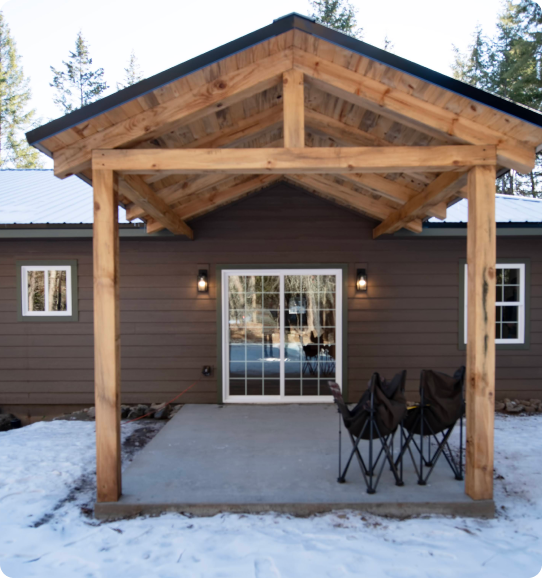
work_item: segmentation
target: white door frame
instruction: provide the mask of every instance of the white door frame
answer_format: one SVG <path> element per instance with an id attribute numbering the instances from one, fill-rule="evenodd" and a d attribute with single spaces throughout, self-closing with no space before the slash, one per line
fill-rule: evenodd
<path id="1" fill-rule="evenodd" d="M 222 390 L 224 403 L 266 404 L 289 403 L 329 403 L 333 401 L 333 396 L 284 396 L 285 381 L 284 368 L 285 315 L 284 298 L 284 275 L 336 275 L 336 295 L 335 302 L 336 316 L 335 339 L 336 343 L 335 370 L 335 381 L 342 387 L 343 331 L 343 289 L 343 270 L 339 268 L 278 268 L 261 269 L 239 268 L 223 269 L 221 273 L 222 301 Z M 280 367 L 280 387 L 281 394 L 277 396 L 229 396 L 229 286 L 228 279 L 229 275 L 256 276 L 279 276 L 281 300 L 280 309 L 280 350 L 281 354 Z"/>

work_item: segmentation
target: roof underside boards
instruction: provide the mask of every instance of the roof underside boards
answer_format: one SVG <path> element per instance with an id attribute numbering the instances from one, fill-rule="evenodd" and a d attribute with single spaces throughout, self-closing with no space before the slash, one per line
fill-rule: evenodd
<path id="1" fill-rule="evenodd" d="M 52 170 L 0 170 L 0 225 L 23 224 L 93 224 L 93 202 L 92 187 L 75 177 L 70 177 L 64 180 L 56 178 Z M 128 223 L 124 209 L 119 206 L 119 223 Z"/>
<path id="2" fill-rule="evenodd" d="M 464 144 L 496 147 L 498 169 L 515 168 L 528 170 L 534 162 L 535 148 L 542 144 L 542 115 L 431 71 L 296 15 L 278 20 L 270 26 L 106 98 L 27 134 L 30 143 L 53 155 L 57 177 L 75 173 L 90 182 L 92 151 L 100 149 L 202 149 L 225 148 L 277 149 L 284 146 L 283 81 L 292 69 L 302 76 L 302 107 L 305 126 L 304 147 L 423 147 Z M 415 168 L 392 173 L 364 174 L 269 175 L 230 175 L 222 173 L 174 174 L 163 171 L 156 174 L 141 174 L 128 185 L 122 177 L 119 183 L 120 202 L 127 208 L 127 219 L 143 218 L 150 233 L 166 228 L 165 222 L 188 221 L 258 190 L 283 177 L 312 192 L 382 221 L 390 219 L 407 203 L 431 190 L 433 202 L 424 203 L 401 226 L 421 231 L 421 219 L 446 216 L 446 207 L 464 195 L 465 178 L 449 178 L 444 175 Z M 467 170 L 462 165 L 453 170 Z"/>

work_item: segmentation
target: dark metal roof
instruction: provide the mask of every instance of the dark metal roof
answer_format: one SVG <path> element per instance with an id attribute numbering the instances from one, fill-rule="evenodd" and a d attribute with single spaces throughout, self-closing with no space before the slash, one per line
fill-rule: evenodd
<path id="1" fill-rule="evenodd" d="M 298 29 L 399 70 L 527 122 L 542 128 L 542 113 L 479 89 L 378 48 L 317 23 L 312 18 L 293 13 L 275 20 L 272 24 L 251 33 L 126 88 L 33 130 L 26 134 L 28 142 L 50 157 L 52 153 L 40 142 L 116 107 L 157 89 L 195 71 L 250 47 L 293 29 Z"/>

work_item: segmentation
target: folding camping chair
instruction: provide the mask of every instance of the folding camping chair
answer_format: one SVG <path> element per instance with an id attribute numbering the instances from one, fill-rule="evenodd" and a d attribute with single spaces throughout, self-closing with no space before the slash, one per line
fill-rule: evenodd
<path id="1" fill-rule="evenodd" d="M 401 425 L 401 451 L 395 463 L 402 470 L 402 462 L 404 455 L 408 451 L 417 474 L 419 485 L 425 485 L 434 469 L 440 457 L 444 456 L 457 480 L 463 480 L 462 454 L 463 450 L 463 418 L 465 410 L 464 392 L 465 367 L 461 367 L 451 376 L 431 370 L 422 370 L 420 378 L 420 403 L 410 408 Z M 449 438 L 458 420 L 460 424 L 460 437 L 459 460 L 455 460 L 449 445 Z M 412 447 L 418 452 L 419 468 L 412 452 Z M 432 442 L 436 442 L 436 448 L 432 449 Z M 424 476 L 424 467 L 429 469 Z M 419 436 L 419 444 L 416 440 L 415 436 Z"/>
<path id="2" fill-rule="evenodd" d="M 375 493 L 385 465 L 388 463 L 393 474 L 397 485 L 403 485 L 402 478 L 395 464 L 393 457 L 393 437 L 406 412 L 406 401 L 404 395 L 404 389 L 406 378 L 406 370 L 395 376 L 391 381 L 382 380 L 377 372 L 372 376 L 367 389 L 354 409 L 350 410 L 343 399 L 340 388 L 336 383 L 328 382 L 339 412 L 339 473 L 338 482 L 343 484 L 352 460 L 356 456 L 369 494 Z M 343 422 L 349 434 L 353 447 L 343 471 L 341 465 L 341 426 Z M 359 444 L 362 439 L 369 441 L 369 452 L 368 461 L 364 460 L 359 450 Z M 376 453 L 372 443 L 378 439 L 381 444 L 380 450 Z"/>

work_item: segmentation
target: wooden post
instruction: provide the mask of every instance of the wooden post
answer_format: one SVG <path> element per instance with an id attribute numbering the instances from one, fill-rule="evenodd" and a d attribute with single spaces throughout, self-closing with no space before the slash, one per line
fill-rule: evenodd
<path id="1" fill-rule="evenodd" d="M 475 500 L 493 499 L 494 421 L 495 383 L 495 297 L 496 274 L 495 167 L 477 167 L 470 170 L 468 177 L 468 224 L 467 247 L 468 279 L 466 404 L 467 420 L 466 477 L 466 493 Z"/>
<path id="2" fill-rule="evenodd" d="M 119 245 L 118 222 L 118 193 L 115 173 L 110 170 L 93 170 L 94 206 L 93 247 L 94 279 L 94 317 L 95 375 L 97 502 L 116 502 L 121 494 L 120 407 L 120 333 L 119 310 Z"/>
<path id="3" fill-rule="evenodd" d="M 289 148 L 303 148 L 305 144 L 304 94 L 304 74 L 296 70 L 292 69 L 283 73 L 283 96 L 284 118 L 284 147 Z"/>

